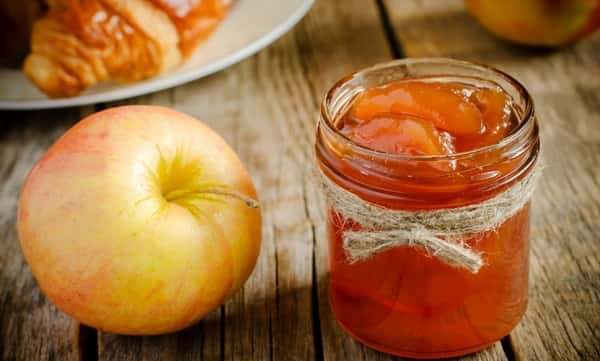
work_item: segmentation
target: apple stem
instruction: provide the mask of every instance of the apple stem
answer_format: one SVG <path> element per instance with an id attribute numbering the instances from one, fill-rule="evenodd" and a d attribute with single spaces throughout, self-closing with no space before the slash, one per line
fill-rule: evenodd
<path id="1" fill-rule="evenodd" d="M 260 205 L 258 201 L 240 192 L 218 188 L 207 188 L 202 190 L 202 193 L 222 195 L 229 196 L 240 200 L 244 202 L 248 207 L 253 208 L 259 208 Z"/>

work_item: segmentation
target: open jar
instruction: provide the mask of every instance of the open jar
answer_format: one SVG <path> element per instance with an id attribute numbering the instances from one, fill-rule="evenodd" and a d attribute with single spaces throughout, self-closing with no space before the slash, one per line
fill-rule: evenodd
<path id="1" fill-rule="evenodd" d="M 328 232 L 330 256 L 330 304 L 337 319 L 346 332 L 363 343 L 386 353 L 417 358 L 433 358 L 457 356 L 483 349 L 510 333 L 524 314 L 527 302 L 529 250 L 530 196 L 535 183 L 539 145 L 538 128 L 530 95 L 520 83 L 505 73 L 483 65 L 447 59 L 404 59 L 372 67 L 343 78 L 327 94 L 323 102 L 316 132 L 316 155 L 328 205 Z M 510 111 L 516 122 L 514 128 L 497 142 L 469 150 L 440 155 L 400 154 L 374 149 L 354 140 L 342 131 L 342 120 L 359 96 L 371 88 L 402 81 L 462 84 L 466 87 L 500 89 L 510 100 Z"/>

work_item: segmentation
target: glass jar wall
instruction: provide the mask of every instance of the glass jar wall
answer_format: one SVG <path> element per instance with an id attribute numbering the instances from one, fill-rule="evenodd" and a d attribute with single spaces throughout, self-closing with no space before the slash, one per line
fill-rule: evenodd
<path id="1" fill-rule="evenodd" d="M 329 91 L 322 104 L 316 137 L 316 151 L 318 166 L 322 176 L 365 201 L 388 209 L 411 211 L 430 211 L 456 208 L 480 203 L 502 193 L 533 173 L 539 152 L 539 137 L 532 101 L 526 89 L 514 79 L 499 71 L 482 65 L 447 59 L 407 59 L 384 64 L 363 70 L 341 80 Z M 346 231 L 361 229 L 361 224 L 347 218 L 332 204 L 328 211 L 328 227 L 330 258 L 330 303 L 336 318 L 347 333 L 373 348 L 396 355 L 421 358 L 451 357 L 480 350 L 500 339 L 512 330 L 524 314 L 527 303 L 530 207 L 528 201 L 521 209 L 492 231 L 466 235 L 457 241 L 482 256 L 483 266 L 476 272 L 451 265 L 422 248 L 403 246 L 390 248 L 358 261 L 349 261 L 342 237 Z M 518 123 L 509 134 L 493 144 L 470 150 L 439 155 L 389 153 L 361 144 L 343 132 L 341 122 L 356 101 L 366 90 L 401 81 L 419 81 L 443 84 L 462 84 L 467 87 L 500 89 L 510 100 L 510 109 Z"/>

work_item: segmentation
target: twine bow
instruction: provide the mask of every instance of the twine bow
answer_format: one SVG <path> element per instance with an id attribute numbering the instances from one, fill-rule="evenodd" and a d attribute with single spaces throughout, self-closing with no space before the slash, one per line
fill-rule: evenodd
<path id="1" fill-rule="evenodd" d="M 461 241 L 467 236 L 494 230 L 523 208 L 532 195 L 540 170 L 537 166 L 532 172 L 503 192 L 483 202 L 456 208 L 427 211 L 410 211 L 389 209 L 367 201 L 342 188 L 321 173 L 321 179 L 324 192 L 332 208 L 346 219 L 350 219 L 361 225 L 362 229 L 357 231 L 348 230 L 343 233 L 343 247 L 349 262 L 357 262 L 394 247 L 403 246 L 423 248 L 436 257 L 453 266 L 466 269 L 472 273 L 477 273 L 484 264 L 481 254 L 474 251 Z"/>

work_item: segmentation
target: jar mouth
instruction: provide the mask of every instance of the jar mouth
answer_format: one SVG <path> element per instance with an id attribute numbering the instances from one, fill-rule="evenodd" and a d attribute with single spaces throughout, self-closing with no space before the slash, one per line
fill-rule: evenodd
<path id="1" fill-rule="evenodd" d="M 411 58 L 391 61 L 374 65 L 351 74 L 338 81 L 327 93 L 321 104 L 320 110 L 322 121 L 318 122 L 323 125 L 325 130 L 339 142 L 369 157 L 401 161 L 417 161 L 432 162 L 464 159 L 503 149 L 520 140 L 532 131 L 535 122 L 533 100 L 527 90 L 518 80 L 506 73 L 493 67 L 484 64 L 448 58 Z M 507 136 L 492 144 L 466 151 L 441 155 L 421 155 L 390 153 L 374 149 L 363 145 L 355 141 L 344 134 L 336 127 L 335 122 L 347 109 L 352 99 L 367 87 L 359 86 L 355 89 L 350 90 L 349 94 L 339 94 L 352 82 L 362 82 L 367 74 L 403 66 L 424 66 L 422 65 L 441 66 L 449 66 L 455 69 L 467 70 L 478 73 L 477 77 L 488 74 L 495 78 L 491 82 L 498 86 L 516 102 L 511 93 L 516 92 L 520 98 L 522 105 L 516 111 L 520 121 L 516 128 Z M 336 103 L 343 96 L 349 98 L 345 108 L 337 109 Z M 400 80 L 423 79 L 424 76 L 409 76 L 394 78 L 387 81 Z M 427 78 L 443 77 L 448 75 L 438 70 L 438 74 L 426 74 Z M 510 92 L 496 80 L 501 80 L 512 88 L 513 92 Z M 452 77 L 456 79 L 467 78 L 468 74 L 464 76 L 459 75 Z"/>

